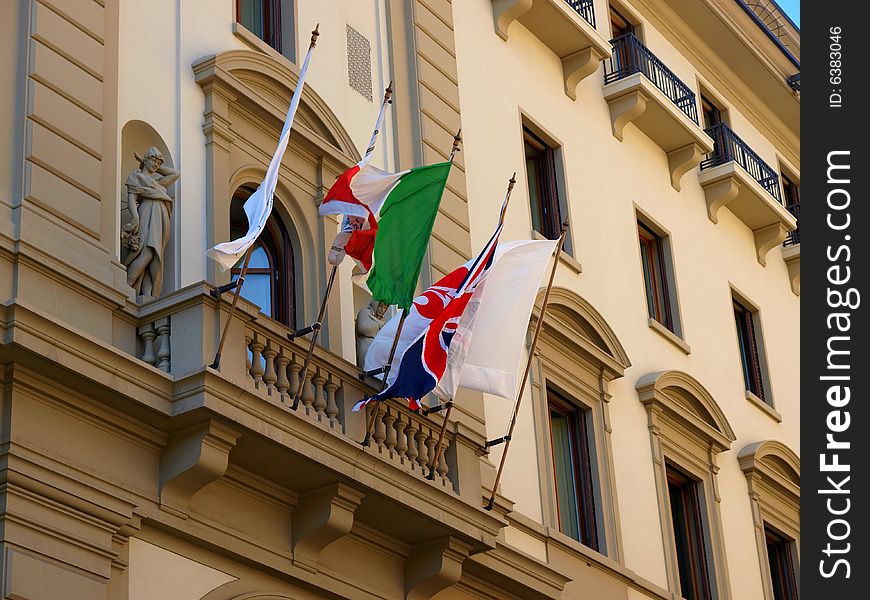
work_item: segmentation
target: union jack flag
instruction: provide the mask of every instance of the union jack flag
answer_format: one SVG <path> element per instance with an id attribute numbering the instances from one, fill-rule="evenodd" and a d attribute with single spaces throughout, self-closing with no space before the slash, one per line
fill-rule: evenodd
<path id="1" fill-rule="evenodd" d="M 419 400 L 431 391 L 444 374 L 452 341 L 464 311 L 475 291 L 485 278 L 494 262 L 495 251 L 503 226 L 500 222 L 498 227 L 479 255 L 439 280 L 415 299 L 405 327 L 420 330 L 405 348 L 401 355 L 398 370 L 390 385 L 379 394 L 366 398 L 356 404 L 352 410 L 357 411 L 370 402 L 393 398 L 408 398 L 410 408 L 419 407 Z"/>

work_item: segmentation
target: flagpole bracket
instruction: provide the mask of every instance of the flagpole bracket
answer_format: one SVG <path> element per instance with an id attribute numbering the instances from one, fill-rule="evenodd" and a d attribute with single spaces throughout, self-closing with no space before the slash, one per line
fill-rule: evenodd
<path id="1" fill-rule="evenodd" d="M 287 334 L 287 336 L 290 341 L 294 341 L 296 338 L 304 336 L 321 329 L 322 325 L 319 321 L 317 321 L 309 326 L 299 329 Z"/>
<path id="2" fill-rule="evenodd" d="M 363 381 L 369 377 L 381 374 L 385 374 L 389 372 L 390 368 L 389 364 L 369 371 L 364 371 L 358 374 L 358 378 Z"/>
<path id="3" fill-rule="evenodd" d="M 427 408 L 421 410 L 421 413 L 425 416 L 435 413 L 442 412 L 440 411 L 450 408 L 453 404 L 452 400 L 445 403 L 435 406 Z"/>
<path id="4" fill-rule="evenodd" d="M 489 448 L 507 442 L 511 440 L 511 435 L 507 435 L 502 437 L 491 440 L 487 440 L 484 447 L 488 449 Z"/>
<path id="5" fill-rule="evenodd" d="M 233 290 L 240 285 L 239 281 L 243 281 L 243 278 L 239 278 L 231 282 L 217 287 L 213 289 L 209 292 L 212 297 L 216 299 L 220 299 L 224 293 L 228 292 Z"/>

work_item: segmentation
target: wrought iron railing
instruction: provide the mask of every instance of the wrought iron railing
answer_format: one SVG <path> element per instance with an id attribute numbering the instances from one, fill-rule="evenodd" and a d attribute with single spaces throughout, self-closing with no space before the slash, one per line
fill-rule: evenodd
<path id="1" fill-rule="evenodd" d="M 565 0 L 567 4 L 594 28 L 596 25 L 595 20 L 593 0 Z"/>
<path id="2" fill-rule="evenodd" d="M 800 244 L 799 216 L 800 210 L 800 205 L 799 202 L 785 207 L 797 220 L 797 228 L 788 233 L 783 245 L 786 246 L 790 246 Z"/>
<path id="3" fill-rule="evenodd" d="M 682 81 L 632 33 L 627 33 L 611 40 L 613 51 L 611 56 L 605 64 L 605 84 L 611 83 L 641 72 L 685 114 L 698 125 L 697 107 L 695 93 Z"/>
<path id="4" fill-rule="evenodd" d="M 721 165 L 733 161 L 737 163 L 781 204 L 782 202 L 778 174 L 765 162 L 729 127 L 723 122 L 704 130 L 714 141 L 714 149 L 700 164 L 701 170 Z"/>

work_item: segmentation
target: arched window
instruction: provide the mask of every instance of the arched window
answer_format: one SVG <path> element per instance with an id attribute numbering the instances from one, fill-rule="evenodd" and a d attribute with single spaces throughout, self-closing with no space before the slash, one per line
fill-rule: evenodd
<path id="1" fill-rule="evenodd" d="M 259 306 L 262 313 L 291 327 L 295 327 L 295 294 L 294 259 L 292 245 L 286 228 L 278 217 L 273 214 L 254 246 L 241 294 L 246 299 Z M 231 202 L 230 217 L 231 240 L 242 236 L 248 231 L 248 224 L 243 205 L 254 189 L 244 185 L 236 191 Z M 231 270 L 232 280 L 236 280 L 240 274 L 244 259 L 241 259 Z"/>

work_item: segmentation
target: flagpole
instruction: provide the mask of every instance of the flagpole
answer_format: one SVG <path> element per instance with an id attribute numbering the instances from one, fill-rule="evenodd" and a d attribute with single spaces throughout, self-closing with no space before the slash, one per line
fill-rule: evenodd
<path id="1" fill-rule="evenodd" d="M 554 264 L 549 279 L 543 301 L 540 315 L 537 322 L 521 384 L 519 388 L 510 426 L 507 435 L 495 443 L 507 442 L 501 458 L 490 498 L 484 507 L 487 511 L 493 509 L 498 486 L 502 475 L 523 396 L 523 392 L 529 376 L 534 354 L 544 320 L 555 275 L 559 262 L 559 258 L 566 234 L 568 225 L 566 220 L 563 226 L 554 257 Z M 495 444 L 487 443 L 487 447 Z"/>
<path id="2" fill-rule="evenodd" d="M 237 280 L 225 286 L 220 286 L 211 292 L 211 295 L 219 300 L 224 292 L 234 288 L 234 294 L 227 320 L 222 331 L 213 363 L 209 366 L 214 369 L 218 370 L 220 365 L 222 350 L 225 344 L 228 331 L 237 306 L 238 302 L 254 247 L 255 242 L 249 246 L 246 252 L 243 265 Z M 308 52 L 309 55 L 316 45 L 319 34 L 319 23 L 317 23 L 315 29 L 311 33 L 310 42 Z M 304 81 L 304 77 L 300 76 Z"/>
<path id="3" fill-rule="evenodd" d="M 297 410 L 305 383 L 314 349 L 323 321 L 327 304 L 333 285 L 337 270 L 337 265 L 333 265 L 322 301 L 317 321 L 311 325 L 288 334 L 288 338 L 292 340 L 298 337 L 312 333 L 301 373 L 298 387 L 295 393 L 291 409 Z M 391 97 L 393 92 L 392 87 L 392 80 L 385 90 L 383 102 L 368 146 L 359 164 L 363 164 L 368 161 L 373 153 L 378 135 L 384 118 L 386 106 L 392 102 Z"/>
<path id="4" fill-rule="evenodd" d="M 326 289 L 321 304 L 317 320 L 312 325 L 287 335 L 292 340 L 298 336 L 303 335 L 309 332 L 313 332 L 310 339 L 299 382 L 291 407 L 293 411 L 297 410 L 301 395 L 303 391 L 315 345 L 321 329 L 327 304 L 337 271 L 337 266 L 334 265 L 331 270 Z"/>
<path id="5" fill-rule="evenodd" d="M 219 370 L 222 351 L 230 325 L 236 309 L 252 253 L 254 246 L 253 243 L 246 252 L 244 262 L 238 278 L 234 283 L 235 289 L 233 298 L 226 322 L 222 331 L 218 346 L 213 363 L 209 365 L 211 369 Z M 216 290 L 218 300 L 220 297 L 220 288 Z"/>
<path id="6" fill-rule="evenodd" d="M 403 309 L 400 318 L 387 362 L 383 369 L 384 376 L 381 387 L 381 393 L 387 386 L 387 380 L 389 373 L 390 367 L 393 361 L 404 323 L 409 313 L 409 309 Z M 360 444 L 365 447 L 369 445 L 373 427 L 380 400 L 378 398 L 372 408 L 364 439 Z"/>
<path id="7" fill-rule="evenodd" d="M 449 417 L 453 407 L 454 401 L 450 400 L 444 404 L 428 409 L 426 413 L 427 415 L 433 412 L 442 410 L 446 405 L 446 411 L 434 453 L 434 457 L 430 466 L 430 471 L 426 479 L 434 480 L 434 475 L 437 463 L 440 458 L 443 445 L 443 441 L 447 426 Z M 509 182 L 504 202 L 500 211 L 498 225 L 497 227 L 503 224 L 513 188 L 516 182 L 516 172 L 514 172 Z M 457 140 L 461 140 L 461 128 L 454 138 L 454 152 L 451 152 L 451 162 L 457 146 Z"/>

